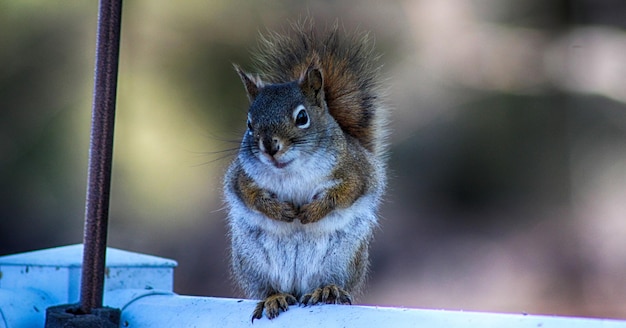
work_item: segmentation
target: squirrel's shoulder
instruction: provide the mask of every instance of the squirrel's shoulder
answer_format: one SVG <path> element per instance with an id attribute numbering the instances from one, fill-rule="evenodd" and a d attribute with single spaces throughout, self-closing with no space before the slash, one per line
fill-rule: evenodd
<path id="1" fill-rule="evenodd" d="M 374 42 L 368 33 L 360 31 L 348 32 L 337 24 L 325 29 L 316 29 L 311 19 L 292 24 L 286 31 L 267 33 L 261 37 L 258 48 L 253 55 L 255 67 L 260 78 L 266 83 L 283 83 L 300 79 L 311 65 L 319 67 L 323 74 L 325 100 L 330 113 L 344 132 L 357 139 L 363 147 L 376 155 L 382 155 L 385 151 L 388 132 L 386 128 L 388 113 L 383 85 L 384 79 L 381 75 L 380 55 L 375 51 Z"/>

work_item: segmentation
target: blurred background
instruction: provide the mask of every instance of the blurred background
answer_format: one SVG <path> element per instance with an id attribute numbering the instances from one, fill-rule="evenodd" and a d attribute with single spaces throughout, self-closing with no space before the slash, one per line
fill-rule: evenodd
<path id="1" fill-rule="evenodd" d="M 180 294 L 239 297 L 229 280 L 227 240 L 220 181 L 245 129 L 247 98 L 231 63 L 250 69 L 250 56 L 260 32 L 284 28 L 288 21 L 311 15 L 321 27 L 339 19 L 347 29 L 370 30 L 381 53 L 389 88 L 389 102 L 393 107 L 389 189 L 381 213 L 381 225 L 371 249 L 372 265 L 369 286 L 359 303 L 411 307 L 626 318 L 626 2 L 619 0 L 475 0 L 317 1 L 191 1 L 135 0 L 124 3 L 109 237 L 109 246 L 176 259 L 175 290 Z M 82 242 L 82 236 L 93 79 L 97 1 L 22 1 L 0 1 L 0 255 Z"/>

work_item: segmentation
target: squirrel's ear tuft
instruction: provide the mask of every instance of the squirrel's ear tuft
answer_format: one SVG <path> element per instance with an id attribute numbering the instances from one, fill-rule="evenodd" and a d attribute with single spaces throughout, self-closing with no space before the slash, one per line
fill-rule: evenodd
<path id="1" fill-rule="evenodd" d="M 324 100 L 324 82 L 322 72 L 317 66 L 311 64 L 306 71 L 300 79 L 299 83 L 302 90 L 306 97 L 313 101 L 317 106 L 322 107 Z"/>
<path id="2" fill-rule="evenodd" d="M 235 69 L 239 75 L 246 89 L 247 95 L 251 103 L 252 103 L 262 88 L 263 88 L 264 84 L 261 79 L 257 76 L 252 76 L 240 69 L 239 65 L 233 64 Z"/>

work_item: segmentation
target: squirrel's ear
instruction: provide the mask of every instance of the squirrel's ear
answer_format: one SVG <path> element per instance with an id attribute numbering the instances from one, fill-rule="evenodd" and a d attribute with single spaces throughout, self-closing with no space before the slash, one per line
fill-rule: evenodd
<path id="1" fill-rule="evenodd" d="M 246 89 L 247 95 L 250 101 L 253 102 L 256 97 L 261 89 L 262 89 L 264 85 L 262 81 L 258 76 L 256 77 L 250 75 L 241 70 L 240 67 L 235 64 L 233 66 L 239 75 Z"/>
<path id="2" fill-rule="evenodd" d="M 300 80 L 300 86 L 304 94 L 317 105 L 321 107 L 324 101 L 324 93 L 323 89 L 324 85 L 323 77 L 322 73 L 320 69 L 314 66 L 310 66 Z"/>

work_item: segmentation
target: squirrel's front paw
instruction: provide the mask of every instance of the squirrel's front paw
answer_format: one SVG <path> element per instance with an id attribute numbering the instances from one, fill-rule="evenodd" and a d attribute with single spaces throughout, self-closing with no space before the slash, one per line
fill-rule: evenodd
<path id="1" fill-rule="evenodd" d="M 280 202 L 279 207 L 277 212 L 275 212 L 275 218 L 278 220 L 288 222 L 293 222 L 297 215 L 296 211 L 292 205 L 288 203 Z"/>
<path id="2" fill-rule="evenodd" d="M 289 203 L 280 201 L 274 197 L 267 197 L 261 202 L 257 206 L 260 211 L 267 216 L 272 219 L 285 222 L 291 222 L 297 217 L 297 213 L 293 205 Z"/>
<path id="3" fill-rule="evenodd" d="M 284 312 L 288 310 L 289 305 L 293 305 L 297 304 L 297 300 L 293 295 L 285 293 L 280 293 L 269 296 L 262 301 L 258 302 L 253 312 L 252 317 L 252 322 L 255 319 L 261 319 L 264 309 L 267 316 L 270 320 L 278 316 L 281 310 Z"/>
<path id="4" fill-rule="evenodd" d="M 301 223 L 305 224 L 317 222 L 330 212 L 329 210 L 325 209 L 322 203 L 318 201 L 315 201 L 308 204 L 302 206 L 299 211 L 297 216 Z"/>
<path id="5" fill-rule="evenodd" d="M 352 305 L 352 298 L 349 293 L 342 288 L 336 285 L 332 284 L 323 287 L 315 289 L 312 293 L 306 294 L 301 297 L 300 303 L 305 306 L 310 305 L 314 305 L 319 303 L 330 304 L 343 304 Z"/>

